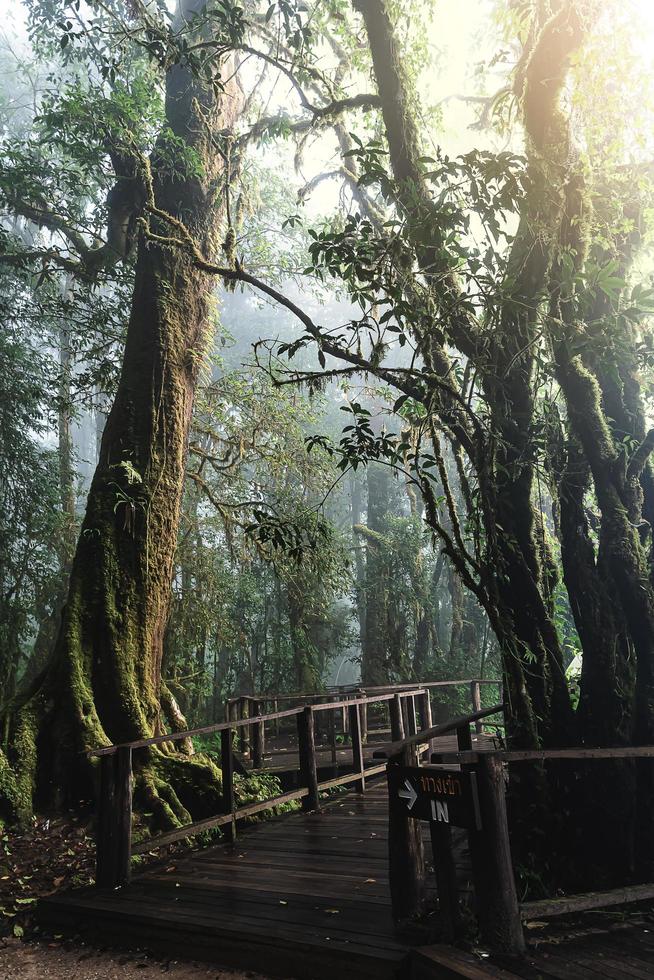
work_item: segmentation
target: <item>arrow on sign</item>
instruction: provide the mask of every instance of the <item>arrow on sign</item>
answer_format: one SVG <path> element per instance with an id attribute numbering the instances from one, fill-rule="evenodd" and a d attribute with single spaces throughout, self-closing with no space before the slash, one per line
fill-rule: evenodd
<path id="1" fill-rule="evenodd" d="M 404 783 L 405 789 L 399 789 L 398 792 L 399 797 L 407 800 L 409 810 L 411 810 L 417 798 L 417 793 L 414 787 L 408 779 L 404 779 Z"/>

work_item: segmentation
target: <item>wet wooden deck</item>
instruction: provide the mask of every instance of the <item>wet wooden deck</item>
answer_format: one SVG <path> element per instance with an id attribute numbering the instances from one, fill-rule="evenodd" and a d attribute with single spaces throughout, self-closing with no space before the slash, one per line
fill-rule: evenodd
<path id="1" fill-rule="evenodd" d="M 468 980 L 652 980 L 654 976 L 654 946 L 651 939 L 652 933 L 642 927 L 624 926 L 612 929 L 600 928 L 597 932 L 571 938 L 561 937 L 545 942 L 531 943 L 526 956 L 521 961 L 475 957 L 452 947 L 442 946 L 423 947 L 413 951 L 408 975 L 411 980 L 441 980 L 462 977 Z"/>
<path id="2" fill-rule="evenodd" d="M 654 976 L 654 927 L 653 923 L 632 925 L 627 922 L 601 923 L 597 916 L 595 928 L 574 928 L 570 933 L 560 932 L 551 934 L 542 941 L 531 941 L 525 960 L 518 963 L 497 961 L 497 965 L 510 971 L 510 976 L 520 980 L 606 980 L 652 980 Z"/>
<path id="3" fill-rule="evenodd" d="M 385 785 L 377 783 L 362 797 L 350 792 L 318 813 L 288 815 L 250 828 L 235 844 L 210 847 L 150 868 L 135 877 L 131 885 L 112 891 L 87 888 L 52 897 L 41 903 L 41 919 L 51 927 L 88 931 L 104 941 L 144 946 L 178 956 L 207 959 L 218 965 L 289 977 L 332 978 L 340 968 L 347 977 L 395 978 L 408 958 L 409 948 L 394 938 L 387 872 L 387 805 Z"/>
<path id="4" fill-rule="evenodd" d="M 624 918 L 595 913 L 578 924 L 528 930 L 529 955 L 519 962 L 497 961 L 444 946 L 413 946 L 396 938 L 391 915 L 387 849 L 388 803 L 384 778 L 368 784 L 364 795 L 347 792 L 329 802 L 320 813 L 294 813 L 248 827 L 234 844 L 219 844 L 160 860 L 134 876 L 131 885 L 113 890 L 86 888 L 51 896 L 40 903 L 39 915 L 44 926 L 54 931 L 82 933 L 98 942 L 151 950 L 182 959 L 204 959 L 217 966 L 300 980 L 353 980 L 436 980 L 460 977 L 479 980 L 654 980 L 654 912 L 644 912 Z M 463 831 L 459 834 L 458 860 L 462 891 L 467 887 L 467 861 Z"/>

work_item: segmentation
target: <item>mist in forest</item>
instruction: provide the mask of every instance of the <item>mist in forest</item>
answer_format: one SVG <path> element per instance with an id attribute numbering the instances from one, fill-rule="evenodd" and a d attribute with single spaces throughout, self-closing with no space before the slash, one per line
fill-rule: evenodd
<path id="1" fill-rule="evenodd" d="M 96 748 L 180 735 L 184 748 L 153 751 L 135 777 L 135 806 L 158 830 L 207 816 L 218 791 L 217 756 L 182 733 L 223 721 L 229 699 L 316 698 L 341 690 L 434 681 L 432 706 L 445 717 L 469 708 L 470 684 L 440 689 L 436 681 L 494 680 L 502 688 L 501 746 L 527 753 L 654 744 L 654 428 L 652 228 L 654 181 L 654 13 L 645 0 L 523 0 L 270 2 L 84 3 L 72 0 L 5 3 L 0 55 L 0 819 L 27 820 L 41 808 L 75 808 L 97 796 Z M 654 784 L 643 767 L 616 762 L 608 804 L 601 776 L 558 776 L 546 766 L 531 780 L 509 779 L 523 868 L 542 864 L 545 839 L 560 857 L 543 888 L 598 887 L 654 864 Z M 605 834 L 615 841 L 611 867 L 598 872 L 591 859 Z M 569 809 L 556 821 L 551 802 L 561 798 Z M 593 823 L 593 807 L 602 803 L 604 823 Z"/>
<path id="2" fill-rule="evenodd" d="M 246 285 L 215 290 L 213 350 L 204 365 L 190 454 L 166 638 L 166 675 L 191 723 L 218 719 L 225 698 L 247 692 L 319 690 L 332 686 L 483 675 L 494 668 L 494 643 L 484 613 L 466 593 L 425 525 L 422 505 L 404 475 L 381 460 L 344 472 L 319 448 L 307 453 L 307 441 L 318 435 L 339 444 L 352 402 L 375 415 L 375 429 L 402 435 L 389 390 L 365 373 L 338 374 L 339 363 L 328 355 L 326 365 L 335 377 L 293 380 L 273 390 L 279 344 L 291 344 L 300 336 L 296 317 Z M 23 382 L 29 389 L 32 361 L 40 373 L 29 420 L 21 435 L 37 463 L 26 488 L 17 472 L 6 477 L 5 519 L 8 560 L 1 573 L 11 597 L 3 610 L 4 682 L 11 693 L 39 673 L 55 641 L 74 539 L 82 520 L 119 371 L 129 299 L 120 280 L 92 290 L 47 276 L 47 281 L 27 280 L 5 299 L 11 325 L 3 354 L 13 357 L 12 342 L 23 345 L 27 360 Z M 307 256 L 298 225 L 323 222 L 339 203 L 339 180 L 329 175 L 334 145 L 320 132 L 304 146 L 301 162 L 285 143 L 254 152 L 252 182 L 236 202 L 245 214 L 239 244 L 253 248 L 264 267 L 276 250 L 280 288 L 330 332 L 355 320 L 360 310 L 329 283 L 306 284 L 298 273 Z M 56 62 L 41 58 L 31 64 L 30 25 L 22 9 L 11 7 L 2 40 L 3 132 L 8 141 L 29 134 Z M 456 45 L 436 48 L 434 56 L 451 94 L 439 103 L 451 153 L 474 141 L 475 106 L 459 99 L 455 88 L 465 86 L 460 57 L 478 39 L 461 12 L 446 15 L 459 36 Z M 4 229 L 30 245 L 45 234 L 33 220 L 4 218 Z M 279 77 L 266 100 L 266 112 L 282 113 L 295 92 Z M 40 532 L 30 544 L 39 559 L 13 590 L 17 569 L 35 520 Z M 318 374 L 322 364 L 309 348 L 288 365 Z M 279 537 L 262 541 L 260 522 L 277 519 Z M 394 363 L 408 366 L 412 355 L 395 344 Z M 80 328 L 88 315 L 93 329 L 87 332 L 64 323 L 71 311 Z M 73 63 L 62 72 L 73 85 L 77 69 Z M 299 541 L 308 547 L 305 556 L 291 555 Z M 213 493 L 216 477 L 223 477 L 218 501 Z M 247 65 L 250 85 L 258 82 Z"/>

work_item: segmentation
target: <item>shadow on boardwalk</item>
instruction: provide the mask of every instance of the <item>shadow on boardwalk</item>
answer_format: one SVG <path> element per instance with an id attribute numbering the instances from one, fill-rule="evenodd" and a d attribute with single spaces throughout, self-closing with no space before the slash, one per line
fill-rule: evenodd
<path id="1" fill-rule="evenodd" d="M 50 926 L 88 930 L 105 940 L 138 944 L 189 957 L 210 957 L 216 964 L 292 976 L 333 978 L 340 968 L 346 977 L 393 977 L 408 955 L 408 947 L 394 939 L 387 870 L 387 803 L 384 783 L 368 788 L 365 798 L 349 792 L 319 813 L 296 814 L 265 822 L 251 829 L 233 845 L 218 845 L 149 868 L 128 886 L 111 891 L 87 888 L 52 897 L 41 903 L 41 919 Z"/>
<path id="2" fill-rule="evenodd" d="M 524 962 L 491 962 L 445 946 L 413 948 L 395 938 L 388 885 L 386 786 L 383 780 L 369 786 L 364 796 L 348 792 L 317 813 L 295 813 L 250 827 L 234 845 L 221 844 L 162 861 L 135 876 L 131 885 L 113 890 L 86 888 L 52 896 L 40 902 L 40 920 L 50 929 L 81 933 L 103 943 L 151 949 L 176 958 L 209 961 L 216 966 L 302 980 L 348 980 L 358 978 L 429 980 L 462 977 L 472 980 L 654 980 L 654 917 L 645 911 L 625 922 L 615 916 L 610 920 L 597 913 L 574 927 L 528 930 L 530 938 L 536 937 Z M 463 886 L 467 882 L 466 865 L 461 847 L 458 854 Z"/>

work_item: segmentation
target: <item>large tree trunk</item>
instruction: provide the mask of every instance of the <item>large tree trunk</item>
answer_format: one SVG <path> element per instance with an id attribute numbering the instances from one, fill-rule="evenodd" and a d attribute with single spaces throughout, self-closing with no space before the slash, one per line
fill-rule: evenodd
<path id="1" fill-rule="evenodd" d="M 202 358 L 210 343 L 213 279 L 195 266 L 189 251 L 158 242 L 140 233 L 132 305 L 118 391 L 103 434 L 99 460 L 89 493 L 86 515 L 72 565 L 69 591 L 53 661 L 44 683 L 18 714 L 14 745 L 15 763 L 23 774 L 25 804 L 33 788 L 39 800 L 70 804 L 93 795 L 92 767 L 86 754 L 90 747 L 152 735 L 159 730 L 163 640 L 168 615 L 189 430 L 195 387 Z M 170 68 L 166 81 L 166 125 L 195 154 L 201 167 L 184 175 L 174 174 L 156 147 L 151 161 L 156 208 L 184 222 L 205 256 L 214 253 L 222 214 L 216 200 L 216 182 L 224 165 L 212 134 L 231 126 L 239 102 L 237 86 L 230 82 L 224 95 L 198 81 L 183 63 Z M 162 760 L 149 755 L 139 787 L 154 804 L 164 796 L 158 816 L 169 821 L 188 815 L 161 775 Z M 164 237 L 178 234 L 168 221 L 159 217 L 151 232 Z"/>
<path id="2" fill-rule="evenodd" d="M 579 301 L 565 276 L 553 275 L 551 333 L 558 379 L 565 398 L 569 434 L 566 463 L 559 484 L 562 557 L 571 606 L 584 650 L 578 720 L 583 743 L 605 745 L 648 744 L 654 735 L 653 715 L 654 593 L 649 573 L 648 541 L 639 533 L 648 481 L 642 479 L 654 439 L 645 435 L 645 414 L 636 367 L 636 339 L 630 326 L 622 325 L 607 297 L 599 291 L 590 307 Z M 634 873 L 649 875 L 652 861 L 651 822 L 653 787 L 650 767 L 617 762 L 587 774 L 581 809 L 587 808 L 589 830 L 581 845 L 590 848 L 589 864 L 602 839 L 592 815 L 594 804 L 607 810 L 604 831 L 613 839 L 612 860 L 605 863 L 608 879 L 617 882 Z M 576 268 L 581 271 L 586 260 L 591 212 L 583 178 L 578 174 L 566 187 L 566 213 L 561 229 L 561 246 L 575 256 Z M 575 353 L 575 342 L 585 327 L 579 319 L 583 312 L 596 331 L 600 324 L 607 332 L 605 341 L 616 347 L 609 371 L 605 357 L 591 345 L 580 355 Z M 625 279 L 635 242 L 615 240 L 613 253 L 599 255 L 600 263 L 617 260 Z M 591 479 L 600 515 L 593 518 L 599 544 L 594 547 L 583 499 Z M 626 435 L 639 439 L 641 447 L 627 457 L 624 440 Z M 609 779 L 615 790 L 607 804 L 605 787 Z M 636 821 L 640 840 L 633 838 Z M 638 773 L 638 801 L 634 791 Z"/>
<path id="3" fill-rule="evenodd" d="M 489 400 L 496 445 L 495 468 L 476 458 L 473 446 L 472 460 L 477 466 L 489 553 L 487 578 L 497 610 L 492 622 L 503 652 L 511 734 L 515 743 L 527 746 L 569 740 L 572 729 L 572 711 L 563 674 L 561 648 L 543 591 L 546 577 L 536 536 L 538 531 L 532 503 L 533 466 L 528 449 L 533 412 L 532 371 L 536 314 L 542 298 L 560 213 L 548 190 L 561 179 L 567 154 L 566 126 L 558 104 L 571 53 L 578 45 L 582 34 L 578 20 L 568 3 L 562 4 L 553 17 L 536 25 L 525 55 L 524 90 L 517 94 L 523 98 L 525 122 L 531 145 L 531 189 L 511 259 L 507 292 L 490 355 L 459 298 L 459 285 L 443 259 L 443 222 L 420 168 L 420 142 L 386 0 L 352 0 L 364 18 L 380 97 L 395 182 L 396 203 L 405 215 L 420 267 L 431 284 L 435 305 L 441 316 L 432 329 L 420 330 L 418 339 L 427 367 L 453 387 L 455 383 L 441 333 L 447 329 L 451 342 L 473 361 Z M 469 433 L 437 384 L 432 395 L 439 419 L 470 449 Z M 553 164 L 545 169 L 547 157 L 553 158 Z"/>

